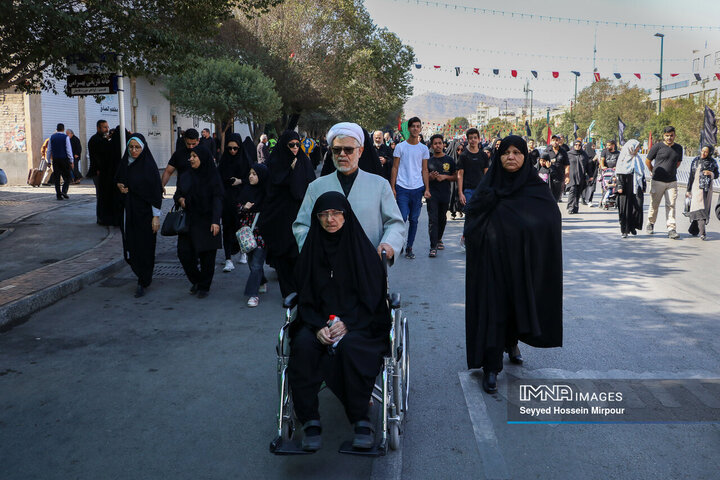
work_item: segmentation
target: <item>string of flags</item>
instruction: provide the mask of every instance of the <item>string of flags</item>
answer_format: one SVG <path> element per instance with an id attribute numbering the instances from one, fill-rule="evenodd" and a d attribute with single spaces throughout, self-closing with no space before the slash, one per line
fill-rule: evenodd
<path id="1" fill-rule="evenodd" d="M 633 75 L 638 79 L 642 79 L 644 74 L 646 77 L 655 75 L 658 79 L 662 78 L 661 73 L 625 72 L 611 72 L 616 79 L 621 79 L 623 75 Z M 529 70 L 529 72 L 535 79 L 539 78 L 540 73 L 544 74 L 549 73 L 555 80 L 561 77 L 561 71 L 549 71 Z M 472 75 L 482 75 L 480 71 L 491 71 L 494 76 L 500 76 L 501 69 L 495 68 L 489 69 L 477 67 L 472 67 Z M 415 69 L 431 70 L 438 71 L 447 71 L 447 69 L 440 65 L 433 65 L 430 67 L 425 67 L 420 63 L 415 63 Z M 699 73 L 670 73 L 669 77 L 674 78 L 681 75 L 686 76 L 692 75 L 698 81 L 702 81 L 702 75 Z M 592 73 L 595 81 L 598 82 L 603 78 L 600 72 L 584 72 L 587 73 Z M 455 75 L 459 76 L 464 73 L 462 67 L 456 66 L 453 67 Z M 518 69 L 509 69 L 510 77 L 517 78 L 519 73 Z M 581 77 L 582 72 L 577 71 L 568 72 L 576 77 Z M 720 72 L 717 72 L 713 75 L 720 81 Z"/>

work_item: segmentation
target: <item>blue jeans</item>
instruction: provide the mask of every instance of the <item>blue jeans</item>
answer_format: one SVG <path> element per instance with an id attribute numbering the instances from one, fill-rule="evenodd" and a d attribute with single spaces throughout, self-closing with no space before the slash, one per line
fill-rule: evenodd
<path id="1" fill-rule="evenodd" d="M 396 185 L 396 200 L 404 221 L 409 220 L 409 227 L 407 241 L 407 247 L 412 248 L 417 231 L 418 221 L 421 210 L 424 187 L 420 187 L 416 189 L 406 189 Z"/>
<path id="2" fill-rule="evenodd" d="M 467 210 L 467 205 L 469 204 L 473 194 L 474 190 L 475 189 L 465 189 L 463 190 L 463 194 L 466 200 L 465 207 L 463 208 L 463 212 Z"/>
<path id="3" fill-rule="evenodd" d="M 266 283 L 263 266 L 265 261 L 266 253 L 264 249 L 259 247 L 246 254 L 247 256 L 248 266 L 251 271 L 246 283 L 244 294 L 249 297 L 257 297 L 259 292 L 259 288 L 262 283 Z"/>

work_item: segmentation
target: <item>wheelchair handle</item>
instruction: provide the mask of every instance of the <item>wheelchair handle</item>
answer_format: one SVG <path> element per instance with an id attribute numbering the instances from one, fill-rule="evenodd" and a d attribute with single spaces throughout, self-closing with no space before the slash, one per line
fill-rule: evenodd
<path id="1" fill-rule="evenodd" d="M 385 273 L 387 275 L 388 268 L 388 264 L 387 251 L 384 249 L 382 249 L 381 252 L 381 258 Z"/>

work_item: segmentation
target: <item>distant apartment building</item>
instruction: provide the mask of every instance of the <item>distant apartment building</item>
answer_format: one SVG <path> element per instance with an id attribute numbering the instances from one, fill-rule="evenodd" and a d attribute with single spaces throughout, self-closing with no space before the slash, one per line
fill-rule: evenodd
<path id="1" fill-rule="evenodd" d="M 477 107 L 475 113 L 471 115 L 468 119 L 471 125 L 477 127 L 481 127 L 488 124 L 491 119 L 494 118 L 500 117 L 500 107 L 488 105 L 482 102 L 480 102 Z"/>

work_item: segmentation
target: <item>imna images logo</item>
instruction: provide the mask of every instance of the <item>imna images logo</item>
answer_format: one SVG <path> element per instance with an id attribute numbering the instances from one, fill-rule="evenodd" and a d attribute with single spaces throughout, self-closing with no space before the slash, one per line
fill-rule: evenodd
<path id="1" fill-rule="evenodd" d="M 527 402 L 536 399 L 544 402 L 549 400 L 552 401 L 573 401 L 573 391 L 571 387 L 567 385 L 537 385 L 524 385 L 520 385 L 519 398 L 520 401 Z"/>

